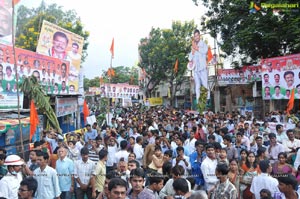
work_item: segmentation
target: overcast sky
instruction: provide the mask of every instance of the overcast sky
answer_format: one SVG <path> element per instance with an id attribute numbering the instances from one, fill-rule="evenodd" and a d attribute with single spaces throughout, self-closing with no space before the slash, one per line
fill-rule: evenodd
<path id="1" fill-rule="evenodd" d="M 63 10 L 69 10 L 74 9 L 82 21 L 86 30 L 90 32 L 88 51 L 88 57 L 83 65 L 86 78 L 93 78 L 102 74 L 102 70 L 107 70 L 110 64 L 110 47 L 113 36 L 115 39 L 115 57 L 113 60 L 113 67 L 122 65 L 130 67 L 135 65 L 138 61 L 138 44 L 140 40 L 148 35 L 152 27 L 157 28 L 171 28 L 172 21 L 180 20 L 181 22 L 194 20 L 198 26 L 200 22 L 200 19 L 204 12 L 203 6 L 195 6 L 192 0 L 111 0 L 107 1 L 101 0 L 97 1 L 93 0 L 86 0 L 82 1 L 76 0 L 45 0 L 47 5 L 54 3 L 63 6 Z M 42 0 L 21 0 L 20 3 L 30 8 L 38 6 Z"/>

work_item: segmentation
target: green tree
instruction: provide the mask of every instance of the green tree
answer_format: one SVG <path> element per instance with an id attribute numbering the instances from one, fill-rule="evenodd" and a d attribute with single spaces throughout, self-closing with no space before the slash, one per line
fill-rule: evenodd
<path id="1" fill-rule="evenodd" d="M 44 1 L 42 1 L 41 5 L 37 8 L 28 9 L 26 6 L 21 5 L 18 10 L 17 24 L 16 35 L 16 46 L 20 48 L 29 50 L 35 52 L 36 50 L 38 40 L 40 33 L 42 22 L 44 19 L 59 26 L 81 36 L 84 38 L 84 43 L 82 55 L 82 61 L 83 63 L 87 55 L 87 48 L 89 43 L 87 41 L 89 36 L 89 32 L 84 30 L 84 27 L 80 19 L 77 14 L 74 10 L 70 10 L 64 11 L 61 6 L 57 6 L 57 4 L 53 4 L 46 7 Z"/>
<path id="2" fill-rule="evenodd" d="M 114 73 L 115 75 L 111 77 L 111 83 L 128 83 L 134 85 L 138 85 L 138 68 L 134 66 L 132 67 L 116 66 L 118 67 L 113 67 Z M 108 83 L 109 81 L 108 71 L 107 70 L 102 72 L 104 78 L 103 79 L 105 83 Z"/>
<path id="3" fill-rule="evenodd" d="M 115 76 L 112 76 L 111 79 L 111 83 L 128 83 L 134 85 L 138 85 L 138 68 L 136 67 L 130 67 L 118 66 L 113 68 L 114 72 L 115 70 Z M 100 77 L 96 77 L 92 79 L 84 78 L 84 90 L 87 91 L 89 90 L 89 87 L 99 87 L 100 85 Z M 107 70 L 103 70 L 102 73 L 103 83 L 109 83 L 109 77 L 107 74 Z"/>
<path id="4" fill-rule="evenodd" d="M 100 87 L 100 81 L 99 77 L 95 77 L 92 79 L 84 78 L 84 91 L 89 91 L 89 87 Z"/>
<path id="5" fill-rule="evenodd" d="M 184 75 L 186 71 L 187 55 L 190 51 L 191 45 L 191 37 L 193 32 L 196 27 L 194 21 L 182 23 L 180 21 L 172 22 L 172 28 L 168 29 L 152 28 L 149 34 L 149 37 L 141 39 L 139 49 L 141 59 L 139 65 L 143 69 L 145 70 L 148 80 L 147 85 L 143 88 L 145 92 L 147 97 L 151 97 L 151 93 L 154 88 L 162 82 L 168 83 L 170 87 L 171 101 L 171 105 L 176 92 L 180 89 L 182 84 L 185 79 Z M 174 70 L 174 65 L 178 58 L 178 70 L 176 73 Z"/>
<path id="6" fill-rule="evenodd" d="M 286 53 L 290 54 L 300 52 L 300 28 L 300 20 L 299 9 L 295 10 L 288 9 L 282 10 L 276 14 L 274 14 L 275 9 L 267 8 L 263 8 L 255 13 L 250 13 L 250 3 L 256 2 L 255 0 L 251 1 L 239 0 L 226 0 L 222 1 L 214 0 L 202 0 L 203 5 L 209 9 L 202 18 L 201 24 L 204 32 L 209 32 L 212 37 L 220 36 L 220 40 L 218 43 L 223 51 L 225 57 L 237 58 L 233 61 L 240 61 L 238 64 L 250 64 L 257 63 L 258 59 L 284 55 Z M 267 3 L 296 3 L 296 1 L 290 0 L 271 0 Z M 193 0 L 197 6 L 200 0 Z M 238 62 L 233 62 L 234 66 Z"/>

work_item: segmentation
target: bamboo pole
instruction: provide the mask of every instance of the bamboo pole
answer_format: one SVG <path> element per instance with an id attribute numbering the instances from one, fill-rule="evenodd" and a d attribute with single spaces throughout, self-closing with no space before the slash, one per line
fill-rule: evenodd
<path id="1" fill-rule="evenodd" d="M 15 49 L 15 28 L 14 23 L 15 13 L 15 9 L 14 0 L 12 0 L 12 46 L 13 50 L 14 68 L 16 78 L 17 90 L 17 102 L 18 118 L 20 134 L 21 153 L 23 158 L 25 158 L 24 144 L 23 137 L 22 125 L 20 115 L 20 100 L 19 83 L 19 78 L 17 68 L 17 63 Z"/>

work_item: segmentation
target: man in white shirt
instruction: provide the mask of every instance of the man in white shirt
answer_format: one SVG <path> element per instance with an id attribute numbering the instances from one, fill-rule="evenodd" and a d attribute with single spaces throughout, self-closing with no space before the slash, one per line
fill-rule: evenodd
<path id="1" fill-rule="evenodd" d="M 206 152 L 207 156 L 204 160 L 201 165 L 201 168 L 203 175 L 204 178 L 206 191 L 211 191 L 218 181 L 217 176 L 216 178 L 215 172 L 217 164 L 218 163 L 216 158 L 215 149 L 214 145 L 210 144 L 207 144 L 206 148 Z"/>
<path id="2" fill-rule="evenodd" d="M 283 128 L 283 125 L 279 124 L 277 124 L 276 127 L 276 132 L 277 132 L 276 134 L 277 142 L 281 143 L 282 145 L 285 140 L 289 140 L 288 139 L 287 135 Z"/>
<path id="3" fill-rule="evenodd" d="M 289 154 L 289 156 L 294 154 L 296 153 L 296 149 L 300 147 L 300 140 L 295 138 L 294 131 L 293 129 L 288 129 L 286 132 L 288 139 L 283 141 L 283 144 L 285 148 L 286 152 L 290 153 Z"/>
<path id="4" fill-rule="evenodd" d="M 192 130 L 190 132 L 190 138 L 186 139 L 184 143 L 184 146 L 188 148 L 189 149 L 189 153 L 190 153 L 189 155 L 194 152 L 195 150 L 195 142 L 197 141 L 194 137 L 195 132 Z"/>
<path id="5" fill-rule="evenodd" d="M 249 138 L 245 136 L 244 131 L 240 131 L 242 134 L 242 140 L 241 141 L 244 146 L 246 146 L 248 151 L 250 151 L 251 147 Z"/>
<path id="6" fill-rule="evenodd" d="M 7 174 L 0 180 L 0 194 L 3 198 L 12 199 L 18 199 L 18 190 L 20 186 L 20 182 L 22 181 L 22 172 L 21 174 L 22 167 L 25 163 L 24 162 L 19 156 L 15 155 L 8 155 L 5 160 L 4 165 L 6 165 L 8 170 Z"/>
<path id="7" fill-rule="evenodd" d="M 95 166 L 96 164 L 88 158 L 89 150 L 85 147 L 81 149 L 81 155 L 82 159 L 76 161 L 74 167 L 74 177 L 77 184 L 76 193 L 76 195 L 77 199 L 83 199 L 86 194 L 87 198 L 92 198 L 92 187 L 94 187 L 95 186 L 93 181 L 91 180 L 93 171 L 95 170 Z"/>
<path id="8" fill-rule="evenodd" d="M 270 141 L 270 145 L 268 147 L 268 153 L 269 159 L 271 163 L 272 164 L 278 160 L 278 154 L 281 152 L 285 152 L 284 147 L 282 144 L 278 143 L 276 139 L 276 135 L 274 133 L 270 133 L 269 136 Z"/>
<path id="9" fill-rule="evenodd" d="M 184 170 L 182 166 L 178 165 L 173 167 L 171 172 L 172 174 L 172 178 L 167 181 L 165 185 L 161 190 L 159 193 L 159 198 L 162 199 L 173 198 L 175 195 L 176 194 L 174 189 L 173 186 L 173 182 L 177 179 L 182 178 L 182 177 L 184 174 Z M 188 187 L 189 187 L 189 191 L 191 191 L 191 185 L 189 181 L 187 179 Z"/>
<path id="10" fill-rule="evenodd" d="M 121 150 L 116 153 L 115 156 L 115 163 L 118 164 L 121 158 L 124 158 L 124 160 L 127 164 L 128 160 L 129 152 L 127 152 L 126 147 L 127 149 L 127 144 L 128 144 L 126 140 L 122 140 L 120 143 L 120 148 Z"/>
<path id="11" fill-rule="evenodd" d="M 176 150 L 177 152 L 177 157 L 173 159 L 172 163 L 173 167 L 176 165 L 180 165 L 184 168 L 185 172 L 185 174 L 188 174 L 188 170 L 192 169 L 191 168 L 190 161 L 189 162 L 190 158 L 189 157 L 184 155 L 184 148 L 180 146 L 179 147 L 178 146 Z"/>
<path id="12" fill-rule="evenodd" d="M 139 136 L 141 136 L 138 132 L 138 131 L 136 127 L 134 127 L 133 130 L 132 134 L 130 131 L 130 137 L 134 137 L 135 139 Z"/>
<path id="13" fill-rule="evenodd" d="M 294 87 L 294 72 L 292 71 L 286 71 L 284 74 L 284 78 L 286 82 L 287 88 L 288 89 L 293 89 Z"/>
<path id="14" fill-rule="evenodd" d="M 285 97 L 281 94 L 280 90 L 281 92 L 281 90 L 280 86 L 275 86 L 274 89 L 275 89 L 275 93 L 272 95 L 272 99 L 282 99 Z"/>
<path id="15" fill-rule="evenodd" d="M 108 142 L 108 146 L 107 149 L 108 153 L 106 165 L 107 167 L 107 171 L 106 171 L 107 173 L 115 168 L 116 164 L 115 163 L 115 154 L 116 154 L 118 150 L 118 145 L 117 147 L 116 141 L 114 137 L 111 137 Z"/>
<path id="16" fill-rule="evenodd" d="M 274 193 L 279 192 L 277 179 L 276 179 L 269 175 L 271 173 L 272 169 L 271 165 L 269 161 L 270 160 L 263 160 L 259 162 L 259 167 L 262 173 L 259 175 L 254 177 L 252 182 L 251 185 L 250 191 L 254 194 L 256 199 L 259 199 L 260 197 L 260 191 L 263 189 L 268 189 L 271 193 L 272 196 L 274 196 Z"/>
<path id="17" fill-rule="evenodd" d="M 133 151 L 134 152 L 136 156 L 136 160 L 141 164 L 139 165 L 142 165 L 142 161 L 144 154 L 144 150 L 142 146 L 143 141 L 143 137 L 141 136 L 139 136 L 138 138 L 137 136 L 136 143 L 134 146 Z M 146 166 L 148 165 L 143 165 Z"/>

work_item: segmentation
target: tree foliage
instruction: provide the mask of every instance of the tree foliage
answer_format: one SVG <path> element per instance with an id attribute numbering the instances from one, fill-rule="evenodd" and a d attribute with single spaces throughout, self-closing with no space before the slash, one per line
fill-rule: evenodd
<path id="1" fill-rule="evenodd" d="M 47 8 L 43 0 L 41 4 L 38 8 L 29 9 L 21 4 L 18 10 L 17 24 L 16 35 L 16 46 L 20 48 L 29 50 L 35 52 L 36 50 L 38 40 L 43 20 L 46 20 L 63 28 L 81 36 L 84 38 L 84 43 L 82 55 L 82 61 L 83 63 L 87 55 L 87 51 L 88 44 L 87 40 L 89 36 L 89 32 L 84 30 L 84 26 L 74 10 L 63 11 L 61 6 L 56 5 L 58 4 L 51 4 Z"/>
<path id="2" fill-rule="evenodd" d="M 169 83 L 172 98 L 180 88 L 180 86 L 184 80 L 184 75 L 186 71 L 187 55 L 191 49 L 191 40 L 193 32 L 196 27 L 194 21 L 187 22 L 181 23 L 180 21 L 176 21 L 172 23 L 172 28 L 168 29 L 152 28 L 149 34 L 149 37 L 143 38 L 140 41 L 139 51 L 140 53 L 140 61 L 139 66 L 144 69 L 148 79 L 149 79 L 147 85 L 143 88 L 146 92 L 147 97 L 150 97 L 150 94 L 153 89 L 162 82 Z M 174 65 L 178 58 L 178 70 L 176 73 L 174 70 Z"/>
<path id="3" fill-rule="evenodd" d="M 111 77 L 108 76 L 107 71 L 103 71 L 104 82 L 108 83 L 109 82 L 109 78 L 111 78 L 111 83 L 128 83 L 134 85 L 138 85 L 138 68 L 136 67 L 132 67 L 116 66 L 118 67 L 113 67 L 114 73 L 115 75 Z"/>
<path id="4" fill-rule="evenodd" d="M 50 123 L 50 126 L 59 131 L 61 131 L 60 126 L 55 113 L 53 109 L 50 104 L 50 99 L 44 92 L 42 87 L 35 77 L 34 76 L 30 76 L 28 77 L 23 79 L 23 80 L 20 86 L 21 91 L 29 98 L 29 101 L 34 100 L 35 103 L 39 110 L 39 112 L 44 114 L 47 118 Z"/>
<path id="5" fill-rule="evenodd" d="M 250 4 L 257 1 L 233 0 L 225 0 L 221 1 L 215 0 L 202 0 L 203 5 L 209 9 L 202 18 L 201 24 L 204 32 L 209 32 L 212 37 L 220 36 L 220 40 L 218 43 L 225 54 L 223 55 L 226 57 L 230 56 L 238 61 L 242 64 L 251 64 L 255 63 L 261 58 L 280 56 L 286 53 L 290 54 L 295 53 L 300 51 L 300 28 L 300 20 L 299 9 L 283 9 L 276 13 L 275 14 L 276 9 L 267 8 L 263 8 L 255 13 L 250 13 Z M 266 3 L 271 3 L 275 4 L 282 3 L 298 3 L 293 0 L 282 1 L 284 0 L 271 0 Z M 200 1 L 198 0 L 193 0 L 197 6 Z"/>

